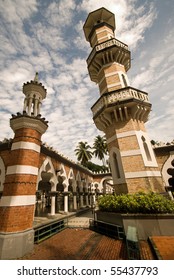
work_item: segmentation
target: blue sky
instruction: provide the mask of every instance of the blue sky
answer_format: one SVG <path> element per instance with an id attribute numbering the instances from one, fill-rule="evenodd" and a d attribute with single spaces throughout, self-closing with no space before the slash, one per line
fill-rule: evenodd
<path id="1" fill-rule="evenodd" d="M 174 9 L 173 0 L 144 0 L 109 0 L 83 0 L 79 1 L 71 0 L 0 0 L 0 102 L 0 115 L 1 135 L 0 139 L 13 137 L 13 133 L 9 126 L 9 119 L 13 113 L 23 110 L 23 104 L 24 96 L 22 92 L 22 84 L 33 79 L 36 71 L 38 71 L 40 80 L 47 90 L 47 97 L 42 103 L 41 113 L 49 122 L 49 128 L 43 136 L 42 140 L 52 146 L 60 153 L 76 161 L 74 150 L 79 141 L 86 141 L 92 145 L 95 136 L 102 133 L 96 129 L 92 119 L 91 107 L 99 97 L 98 86 L 90 80 L 88 75 L 86 61 L 91 49 L 83 34 L 83 25 L 89 12 L 104 6 L 115 14 L 117 28 L 115 34 L 116 38 L 128 44 L 132 55 L 132 66 L 128 73 L 131 86 L 148 92 L 153 107 L 146 127 L 149 133 L 150 138 L 158 141 L 169 142 L 174 139 L 174 97 Z"/>

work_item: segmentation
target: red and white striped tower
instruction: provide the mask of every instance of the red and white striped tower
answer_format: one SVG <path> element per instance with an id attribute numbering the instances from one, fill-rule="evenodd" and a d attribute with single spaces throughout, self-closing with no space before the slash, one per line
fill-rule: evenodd
<path id="1" fill-rule="evenodd" d="M 38 82 L 38 74 L 36 73 L 35 79 L 23 85 L 23 92 L 25 95 L 23 114 L 12 115 L 10 121 L 10 125 L 15 134 L 12 144 L 9 159 L 9 163 L 6 172 L 3 194 L 0 203 L 0 259 L 8 259 L 21 257 L 33 248 L 34 240 L 33 222 L 35 205 L 35 199 L 36 187 L 39 163 L 41 141 L 41 137 L 48 127 L 47 123 L 44 118 L 41 118 L 40 111 L 40 106 L 42 101 L 46 96 L 46 90 L 42 84 Z"/>

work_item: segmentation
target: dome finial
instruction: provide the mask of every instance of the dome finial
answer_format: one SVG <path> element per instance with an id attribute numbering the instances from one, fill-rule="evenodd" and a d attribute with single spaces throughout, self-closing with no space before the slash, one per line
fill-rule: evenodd
<path id="1" fill-rule="evenodd" d="M 38 82 L 38 72 L 36 72 L 34 80 L 34 82 Z"/>

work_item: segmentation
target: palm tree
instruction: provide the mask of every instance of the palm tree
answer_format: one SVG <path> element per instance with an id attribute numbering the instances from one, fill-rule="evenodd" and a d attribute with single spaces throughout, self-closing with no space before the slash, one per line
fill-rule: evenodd
<path id="1" fill-rule="evenodd" d="M 103 164 L 104 167 L 106 165 L 105 160 L 104 154 L 105 156 L 108 152 L 107 147 L 106 140 L 105 136 L 101 136 L 99 135 L 95 137 L 93 147 L 94 151 L 93 154 L 101 160 L 102 160 Z"/>
<path id="2" fill-rule="evenodd" d="M 77 160 L 80 161 L 81 164 L 85 166 L 85 165 L 92 157 L 92 151 L 90 151 L 91 147 L 89 146 L 87 142 L 82 142 L 81 140 L 78 144 L 77 148 L 75 149 L 75 153 L 77 157 Z"/>

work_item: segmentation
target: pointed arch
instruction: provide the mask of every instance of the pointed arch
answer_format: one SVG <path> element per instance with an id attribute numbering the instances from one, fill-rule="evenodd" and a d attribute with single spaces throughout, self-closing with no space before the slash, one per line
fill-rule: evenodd
<path id="1" fill-rule="evenodd" d="M 64 164 L 61 163 L 59 172 L 58 177 L 60 180 L 61 178 L 61 182 L 63 186 L 64 190 L 64 191 L 68 191 L 69 180 L 67 176 Z"/>
<path id="2" fill-rule="evenodd" d="M 115 147 L 113 147 L 110 152 L 109 160 L 112 173 L 113 180 L 114 184 L 118 184 L 125 183 L 125 177 L 123 168 L 122 164 L 121 155 L 119 149 Z"/>
<path id="3" fill-rule="evenodd" d="M 152 160 L 149 149 L 148 145 L 144 136 L 141 137 L 143 144 L 144 150 L 148 161 L 152 161 Z"/>
<path id="4" fill-rule="evenodd" d="M 39 170 L 38 175 L 37 184 L 37 188 L 38 190 L 38 186 L 39 182 L 42 180 L 42 174 L 45 173 L 49 175 L 49 179 L 48 180 L 51 184 L 52 190 L 54 191 L 56 190 L 56 186 L 58 182 L 58 181 L 55 170 L 53 164 L 51 160 L 51 158 L 47 157 L 44 161 L 42 165 Z"/>
<path id="5" fill-rule="evenodd" d="M 80 172 L 78 170 L 76 177 L 76 181 L 81 181 L 81 179 Z"/>
<path id="6" fill-rule="evenodd" d="M 139 130 L 141 131 L 136 131 L 136 134 L 137 138 L 141 153 L 144 163 L 145 166 L 154 167 L 158 167 L 158 166 L 154 152 L 149 138 L 147 133 L 143 131 Z"/>
<path id="7" fill-rule="evenodd" d="M 70 168 L 68 175 L 68 179 L 75 179 L 75 177 L 74 172 L 72 168 Z"/>

